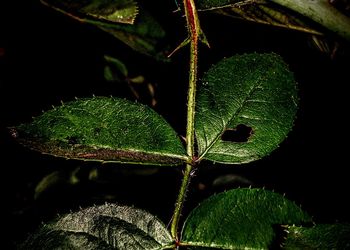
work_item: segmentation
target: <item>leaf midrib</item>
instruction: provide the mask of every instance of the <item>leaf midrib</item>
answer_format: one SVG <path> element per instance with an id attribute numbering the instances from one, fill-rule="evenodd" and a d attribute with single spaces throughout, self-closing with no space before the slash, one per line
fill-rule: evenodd
<path id="1" fill-rule="evenodd" d="M 226 122 L 227 123 L 223 122 L 223 130 L 222 130 L 216 135 L 214 139 L 204 151 L 198 158 L 198 162 L 199 161 L 204 158 L 204 157 L 212 147 L 219 139 L 220 137 L 223 133 L 224 132 L 227 125 L 227 124 L 235 118 L 237 117 L 237 116 L 241 111 L 247 102 L 248 100 L 257 89 L 262 86 L 262 82 L 261 80 L 265 77 L 260 77 L 262 78 L 259 78 L 256 85 L 252 87 L 244 99 L 241 105 L 236 111 L 233 115 L 231 119 L 230 119 Z M 206 137 L 206 134 L 205 135 Z"/>
<path id="2" fill-rule="evenodd" d="M 103 217 L 108 218 L 114 220 L 120 221 L 120 223 L 124 223 L 131 227 L 136 229 L 143 233 L 147 236 L 154 240 L 159 246 L 159 247 L 152 249 L 155 250 L 159 250 L 168 249 L 171 245 L 173 248 L 173 244 L 170 244 L 164 245 L 161 241 L 157 240 L 155 236 L 150 234 L 150 232 L 149 232 L 140 226 L 136 224 L 124 219 L 121 217 L 115 217 L 108 215 L 101 214 L 99 217 Z M 51 229 L 55 231 L 57 230 L 64 231 L 62 232 L 81 233 L 86 234 L 104 242 L 108 245 L 112 244 L 107 240 L 102 237 L 101 237 L 90 232 L 91 228 L 89 228 L 86 230 L 82 230 L 81 228 L 77 229 L 60 227 L 56 228 L 54 227 Z M 142 247 L 141 243 L 133 236 L 135 235 L 130 234 L 130 235 L 140 247 Z"/>
<path id="3" fill-rule="evenodd" d="M 233 245 L 229 247 L 221 245 L 215 245 L 202 242 L 190 242 L 182 241 L 184 242 L 180 242 L 181 247 L 182 246 L 189 247 L 201 247 L 214 249 L 231 250 L 237 250 L 242 248 L 238 246 L 233 246 Z M 248 247 L 244 247 L 245 250 L 267 250 L 264 248 L 258 248 Z"/>

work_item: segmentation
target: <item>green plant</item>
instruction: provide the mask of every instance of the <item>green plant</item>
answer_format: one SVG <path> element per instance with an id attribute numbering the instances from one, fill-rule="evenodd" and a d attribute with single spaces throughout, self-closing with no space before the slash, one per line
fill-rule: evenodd
<path id="1" fill-rule="evenodd" d="M 117 98 L 107 97 L 82 98 L 55 108 L 34 119 L 31 124 L 24 124 L 11 128 L 12 135 L 22 144 L 44 153 L 74 159 L 147 165 L 172 166 L 184 165 L 184 175 L 176 203 L 169 232 L 158 219 L 146 212 L 132 207 L 109 204 L 87 208 L 61 217 L 41 229 L 24 243 L 24 248 L 37 248 L 128 249 L 170 249 L 182 246 L 192 248 L 240 249 L 244 248 L 265 249 L 277 244 L 287 248 L 344 248 L 348 246 L 349 225 L 313 225 L 312 218 L 293 203 L 278 194 L 261 189 L 236 189 L 210 197 L 190 213 L 180 231 L 179 223 L 190 181 L 203 161 L 216 162 L 227 164 L 241 164 L 254 161 L 270 154 L 286 137 L 292 127 L 298 102 L 295 79 L 280 56 L 273 53 L 237 55 L 224 59 L 210 68 L 197 87 L 198 67 L 198 42 L 209 44 L 200 26 L 195 3 L 191 0 L 184 0 L 183 9 L 185 13 L 189 36 L 178 48 L 190 44 L 190 59 L 187 113 L 186 139 L 184 144 L 167 122 L 147 106 Z M 81 21 L 90 23 L 114 35 L 137 51 L 161 60 L 167 60 L 156 48 L 156 43 L 163 33 L 160 26 L 133 1 L 99 2 L 77 3 L 49 1 L 45 3 L 60 11 Z M 268 5 L 260 5 L 253 0 L 253 7 L 247 1 L 203 1 L 197 4 L 204 9 L 220 9 L 228 4 L 233 12 L 238 11 L 244 6 L 276 15 L 282 13 Z M 126 67 L 117 59 L 107 57 L 106 77 L 113 79 L 119 76 L 128 78 L 131 85 L 138 79 L 129 79 Z M 277 24 L 290 26 L 295 17 L 283 16 Z M 293 22 L 293 28 L 313 33 L 317 31 L 303 25 L 295 26 Z M 338 21 L 344 25 L 340 34 L 349 39 L 347 23 Z M 259 21 L 276 24 L 265 17 Z M 133 23 L 139 14 L 141 22 Z M 338 33 L 334 28 L 324 25 Z M 246 13 L 243 18 L 249 19 Z"/>

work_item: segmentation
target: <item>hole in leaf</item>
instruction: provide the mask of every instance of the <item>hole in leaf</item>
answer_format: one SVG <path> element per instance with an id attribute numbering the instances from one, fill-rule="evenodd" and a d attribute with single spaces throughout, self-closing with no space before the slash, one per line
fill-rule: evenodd
<path id="1" fill-rule="evenodd" d="M 239 124 L 236 128 L 232 129 L 226 129 L 222 135 L 221 138 L 223 141 L 236 142 L 247 142 L 252 134 L 253 134 L 253 129 L 250 127 L 243 124 Z"/>

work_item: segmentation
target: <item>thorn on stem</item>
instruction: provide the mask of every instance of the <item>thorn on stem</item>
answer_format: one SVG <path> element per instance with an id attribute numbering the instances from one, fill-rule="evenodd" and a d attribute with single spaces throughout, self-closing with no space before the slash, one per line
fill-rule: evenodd
<path id="1" fill-rule="evenodd" d="M 169 58 L 176 52 L 180 49 L 188 44 L 189 44 L 190 40 L 189 36 L 188 38 L 187 38 L 179 45 L 167 56 Z"/>

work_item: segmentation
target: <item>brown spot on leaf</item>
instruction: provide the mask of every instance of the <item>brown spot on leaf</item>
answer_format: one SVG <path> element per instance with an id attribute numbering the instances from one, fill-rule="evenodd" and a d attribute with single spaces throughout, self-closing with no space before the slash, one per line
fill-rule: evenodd
<path id="1" fill-rule="evenodd" d="M 35 138 L 26 138 L 28 139 L 17 138 L 18 142 L 34 150 L 38 151 L 42 153 L 70 159 L 80 159 L 110 162 L 140 163 L 145 163 L 153 165 L 177 165 L 182 164 L 183 160 L 155 153 L 140 152 L 136 151 L 128 150 L 108 149 L 104 148 L 96 149 L 95 147 L 80 145 L 82 144 L 72 144 L 64 143 L 57 141 L 51 141 L 49 142 L 45 141 L 35 140 Z M 74 138 L 65 138 L 68 139 L 74 140 Z M 72 150 L 72 145 L 75 147 Z"/>

